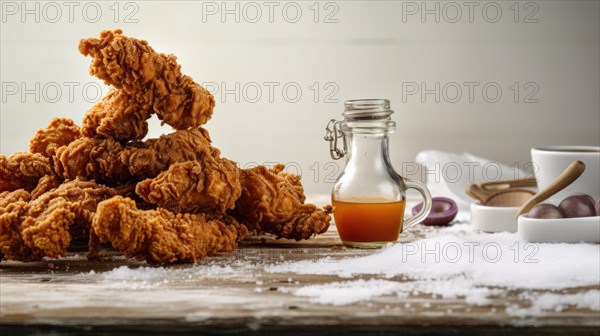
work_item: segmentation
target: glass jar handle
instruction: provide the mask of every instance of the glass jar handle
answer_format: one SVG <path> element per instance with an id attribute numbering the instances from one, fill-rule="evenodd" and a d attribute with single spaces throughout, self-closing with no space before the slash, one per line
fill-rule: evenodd
<path id="1" fill-rule="evenodd" d="M 429 214 L 431 210 L 432 206 L 432 200 L 431 195 L 427 187 L 423 183 L 416 181 L 412 180 L 404 179 L 404 183 L 407 189 L 414 189 L 418 191 L 422 196 L 424 200 L 422 209 L 419 213 L 405 220 L 403 227 L 403 231 L 408 228 L 420 222 L 426 218 Z"/>

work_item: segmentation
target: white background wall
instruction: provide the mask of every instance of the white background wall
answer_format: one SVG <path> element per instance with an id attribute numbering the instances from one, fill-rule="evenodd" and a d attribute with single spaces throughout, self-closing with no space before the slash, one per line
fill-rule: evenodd
<path id="1" fill-rule="evenodd" d="M 99 35 L 102 29 L 122 28 L 126 34 L 145 39 L 158 51 L 176 54 L 185 73 L 202 83 L 216 83 L 236 93 L 224 94 L 221 87 L 215 94 L 218 106 L 207 128 L 224 155 L 244 165 L 254 162 L 294 162 L 301 170 L 308 193 L 327 193 L 332 185 L 325 179 L 344 163 L 331 161 L 327 143 L 323 142 L 324 126 L 330 118 L 340 118 L 344 100 L 360 98 L 391 98 L 398 129 L 392 140 L 392 160 L 398 169 L 423 149 L 438 149 L 459 152 L 467 151 L 499 161 L 524 165 L 529 161 L 529 147 L 545 144 L 600 144 L 599 63 L 600 7 L 598 1 L 517 1 L 425 2 L 397 1 L 269 2 L 220 2 L 167 1 L 27 2 L 2 1 L 0 152 L 5 155 L 28 149 L 28 139 L 54 116 L 70 117 L 79 122 L 86 110 L 101 98 L 94 90 L 100 86 L 105 94 L 108 88 L 87 74 L 90 60 L 77 53 L 78 39 Z M 439 83 L 439 103 L 434 94 L 410 94 L 415 85 L 433 89 Z M 172 130 L 153 119 L 149 136 L 154 137 Z M 471 98 L 466 82 L 476 82 Z M 225 9 L 236 9 L 238 14 L 221 15 Z M 425 9 L 434 9 L 434 13 L 421 16 Z M 462 95 L 456 99 L 456 87 L 461 87 Z M 302 92 L 294 103 L 298 86 Z M 501 87 L 501 95 L 496 98 L 496 88 Z M 257 98 L 257 86 L 263 91 Z M 275 88 L 270 96 L 269 85 Z M 258 18 L 256 8 L 263 12 Z"/>

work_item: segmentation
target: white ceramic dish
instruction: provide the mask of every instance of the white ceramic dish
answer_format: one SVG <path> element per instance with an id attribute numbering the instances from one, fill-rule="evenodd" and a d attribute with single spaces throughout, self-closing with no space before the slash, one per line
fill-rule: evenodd
<path id="1" fill-rule="evenodd" d="M 518 232 L 523 240 L 534 243 L 577 243 L 581 242 L 596 243 L 600 243 L 600 216 L 590 217 L 552 219 L 542 219 L 530 218 L 525 214 L 518 217 Z"/>
<path id="2" fill-rule="evenodd" d="M 520 207 L 496 207 L 480 205 L 478 201 L 475 203 L 471 203 L 471 223 L 474 229 L 486 232 L 517 232 L 517 223 L 516 214 Z"/>
<path id="3" fill-rule="evenodd" d="M 566 197 L 576 193 L 585 193 L 590 195 L 596 200 L 600 198 L 600 147 L 596 146 L 546 146 L 531 148 L 531 155 L 535 171 L 535 175 L 538 180 L 538 186 L 540 190 L 544 188 L 560 175 L 562 171 L 574 161 L 579 160 L 583 162 L 586 166 L 585 172 L 578 179 L 561 191 L 553 195 L 549 200 L 556 204 Z"/>

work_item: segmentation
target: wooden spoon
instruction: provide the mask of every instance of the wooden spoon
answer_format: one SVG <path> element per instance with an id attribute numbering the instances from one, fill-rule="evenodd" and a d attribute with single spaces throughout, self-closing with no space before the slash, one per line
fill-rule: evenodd
<path id="1" fill-rule="evenodd" d="M 537 180 L 534 176 L 530 176 L 525 178 L 512 180 L 507 180 L 492 182 L 479 183 L 480 187 L 484 190 L 489 191 L 493 191 L 506 190 L 511 188 L 524 187 L 537 187 Z"/>
<path id="2" fill-rule="evenodd" d="M 534 176 L 515 180 L 509 180 L 490 182 L 471 184 L 466 187 L 465 192 L 471 197 L 478 200 L 481 205 L 485 205 L 491 199 L 495 196 L 501 193 L 508 193 L 511 189 L 519 191 L 520 195 L 529 191 L 522 189 L 513 189 L 519 187 L 534 187 L 538 184 Z M 535 194 L 531 190 L 530 195 Z M 524 203 L 520 203 L 518 206 L 522 205 Z"/>
<path id="3" fill-rule="evenodd" d="M 485 202 L 490 196 L 488 193 L 481 189 L 480 185 L 478 184 L 469 184 L 465 190 L 466 194 L 475 199 L 479 201 L 479 203 L 483 205 Z"/>
<path id="4" fill-rule="evenodd" d="M 585 164 L 581 161 L 577 160 L 572 163 L 553 181 L 545 188 L 532 197 L 529 201 L 522 206 L 517 213 L 516 217 L 518 217 L 524 213 L 528 213 L 530 209 L 534 206 L 550 197 L 563 189 L 579 178 L 585 170 Z"/>

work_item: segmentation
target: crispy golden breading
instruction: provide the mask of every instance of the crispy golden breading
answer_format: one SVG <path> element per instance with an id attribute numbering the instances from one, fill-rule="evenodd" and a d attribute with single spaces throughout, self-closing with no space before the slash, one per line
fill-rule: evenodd
<path id="1" fill-rule="evenodd" d="M 0 192 L 5 191 L 13 191 L 19 189 L 23 189 L 30 191 L 36 187 L 41 177 L 54 174 L 51 166 L 50 159 L 42 154 L 36 153 L 17 152 L 8 157 L 0 154 Z"/>
<path id="2" fill-rule="evenodd" d="M 129 180 L 133 177 L 129 172 L 125 162 L 120 159 L 124 146 L 112 138 L 102 139 L 84 137 L 74 141 L 67 146 L 64 146 L 58 149 L 54 161 L 56 173 L 61 177 L 65 179 L 73 179 L 78 177 L 82 177 L 88 180 L 93 180 L 103 183 L 121 183 Z"/>
<path id="3" fill-rule="evenodd" d="M 20 234 L 25 246 L 30 249 L 32 255 L 40 258 L 44 256 L 55 258 L 66 256 L 66 251 L 73 237 L 70 231 L 70 226 L 74 224 L 76 216 L 69 202 L 62 198 L 45 199 L 45 203 L 37 202 L 35 207 L 27 206 L 28 210 L 20 227 L 21 231 Z"/>
<path id="4" fill-rule="evenodd" d="M 181 130 L 153 139 L 149 139 L 144 142 L 144 147 L 152 152 L 155 158 L 156 164 L 147 164 L 150 162 L 141 162 L 149 159 L 143 155 L 136 155 L 136 147 L 131 147 L 127 149 L 131 152 L 125 155 L 130 158 L 129 164 L 135 176 L 146 178 L 154 177 L 159 174 L 153 174 L 145 173 L 141 170 L 145 169 L 149 166 L 160 166 L 159 172 L 166 170 L 171 165 L 179 162 L 194 161 L 201 161 L 206 156 L 219 157 L 220 151 L 211 145 L 211 140 L 207 130 L 201 127 L 187 130 Z"/>
<path id="5" fill-rule="evenodd" d="M 239 241 L 245 237 L 248 232 L 246 228 L 230 216 L 215 217 L 205 214 L 174 214 L 165 209 L 149 210 L 137 210 L 134 200 L 117 196 L 99 203 L 92 225 L 93 231 L 102 242 L 111 242 L 114 248 L 120 251 L 127 257 L 146 261 L 153 264 L 160 264 L 180 262 L 195 262 L 208 256 L 223 252 L 233 251 Z"/>
<path id="6" fill-rule="evenodd" d="M 215 103 L 213 96 L 204 88 L 195 82 L 188 76 L 183 75 L 174 55 L 167 55 L 155 52 L 146 41 L 124 36 L 121 30 L 102 31 L 100 38 L 89 38 L 80 41 L 79 50 L 82 54 L 94 58 L 90 67 L 90 73 L 102 80 L 107 84 L 124 91 L 137 102 L 149 105 L 161 120 L 177 129 L 187 129 L 204 124 L 211 118 Z"/>
<path id="7" fill-rule="evenodd" d="M 6 259 L 27 261 L 38 260 L 45 256 L 55 258 L 66 255 L 66 251 L 72 239 L 84 238 L 88 237 L 92 219 L 98 203 L 117 194 L 114 189 L 89 181 L 73 180 L 62 184 L 58 187 L 41 194 L 38 198 L 33 198 L 24 190 L 16 191 L 9 195 L 5 196 L 0 204 L 0 252 L 4 254 Z M 7 206 L 1 206 L 8 200 L 12 203 Z M 15 201 L 18 196 L 21 200 Z"/>
<path id="8" fill-rule="evenodd" d="M 194 161 L 173 164 L 167 171 L 163 172 L 153 179 L 147 179 L 137 184 L 136 193 L 148 202 L 176 213 L 186 212 L 191 213 L 207 212 L 212 213 L 224 213 L 235 206 L 235 202 L 241 193 L 239 174 L 236 164 L 230 160 L 206 156 L 202 162 Z"/>
<path id="9" fill-rule="evenodd" d="M 63 257 L 74 239 L 88 238 L 88 258 L 98 258 L 101 243 L 109 242 L 127 257 L 158 264 L 181 262 L 195 262 L 211 255 L 234 250 L 238 243 L 251 231 L 299 240 L 327 231 L 331 217 L 331 206 L 320 209 L 311 204 L 304 204 L 305 197 L 299 176 L 283 173 L 284 165 L 278 165 L 271 169 L 262 166 L 241 171 L 233 161 L 220 157 L 220 150 L 212 146 L 208 132 L 201 126 L 211 118 L 215 104 L 214 97 L 204 88 L 182 73 L 175 56 L 155 52 L 146 41 L 124 36 L 121 30 L 102 31 L 100 37 L 81 40 L 78 49 L 83 55 L 91 57 L 90 73 L 113 87 L 106 96 L 86 112 L 80 129 L 71 119 L 55 118 L 30 141 L 30 153 L 16 153 L 8 157 L 0 155 L 0 259 L 27 261 Z M 148 131 L 148 119 L 154 114 L 178 131 L 142 142 Z"/>
<path id="10" fill-rule="evenodd" d="M 31 192 L 31 198 L 34 199 L 51 190 L 59 187 L 62 182 L 56 175 L 46 175 L 39 180 L 37 185 Z"/>
<path id="11" fill-rule="evenodd" d="M 47 128 L 38 130 L 35 135 L 30 141 L 30 151 L 33 153 L 39 153 L 51 158 L 59 147 L 66 145 L 79 138 L 82 136 L 80 129 L 71 119 L 65 118 L 55 118 L 45 127 Z"/>
<path id="12" fill-rule="evenodd" d="M 18 201 L 24 201 L 28 202 L 31 198 L 31 194 L 23 189 L 19 189 L 14 191 L 8 191 L 0 192 L 0 208 L 5 208 L 10 205 Z"/>
<path id="13" fill-rule="evenodd" d="M 279 237 L 298 240 L 308 239 L 314 235 L 325 232 L 329 228 L 331 208 L 327 206 L 324 211 L 311 204 L 304 204 L 305 198 L 300 180 L 300 176 L 284 173 L 284 165 L 279 164 L 271 169 L 261 166 L 241 171 L 241 177 L 242 193 L 236 204 L 234 212 L 236 218 L 251 229 L 259 232 L 270 233 Z"/>
<path id="14" fill-rule="evenodd" d="M 55 159 L 55 166 L 57 174 L 66 179 L 72 179 L 78 177 L 95 180 L 99 182 L 111 184 L 126 183 L 146 178 L 153 178 L 173 164 L 178 162 L 193 161 L 201 161 L 205 155 L 218 156 L 220 151 L 210 145 L 210 139 L 207 132 L 203 129 L 179 130 L 168 135 L 164 135 L 157 139 L 150 139 L 145 142 L 134 142 L 123 145 L 112 138 L 101 139 L 91 138 L 81 138 L 58 150 Z"/>
<path id="15" fill-rule="evenodd" d="M 23 189 L 19 189 L 8 193 L 8 191 L 0 193 L 0 260 L 5 259 L 14 260 L 31 261 L 40 259 L 42 256 L 33 254 L 31 250 L 25 245 L 21 237 L 21 227 L 20 225 L 27 210 L 27 205 L 31 199 L 31 195 Z"/>
<path id="16" fill-rule="evenodd" d="M 151 117 L 152 111 L 150 105 L 137 102 L 124 91 L 112 88 L 109 92 L 102 100 L 95 105 L 85 114 L 82 125 L 82 130 L 83 134 L 89 137 L 100 137 L 104 138 L 111 137 L 119 141 L 140 140 L 144 138 L 148 131 L 148 124 L 147 120 Z"/>

